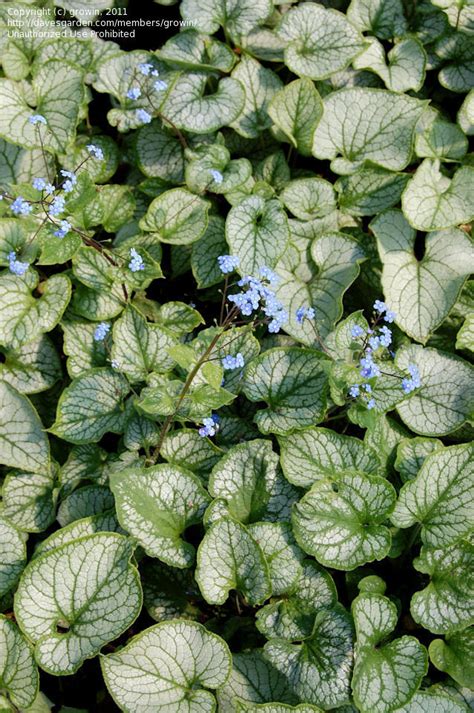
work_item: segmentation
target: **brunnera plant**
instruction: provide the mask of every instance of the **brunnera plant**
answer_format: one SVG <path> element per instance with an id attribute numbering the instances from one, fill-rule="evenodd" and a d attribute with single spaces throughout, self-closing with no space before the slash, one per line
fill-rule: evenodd
<path id="1" fill-rule="evenodd" d="M 0 521 L 0 709 L 7 711 L 125 711 L 131 713 L 318 713 L 467 713 L 474 702 L 472 577 L 474 345 L 473 243 L 474 161 L 468 145 L 474 130 L 474 13 L 470 0 L 327 0 L 316 2 L 184 0 L 174 8 L 187 24 L 159 47 L 125 50 L 80 25 L 65 38 L 54 23 L 54 5 L 71 12 L 91 4 L 101 12 L 107 1 L 0 3 L 2 40 L 0 102 L 0 455 L 2 485 Z M 36 17 L 50 33 L 28 37 Z M 8 32 L 13 14 L 24 34 Z"/>

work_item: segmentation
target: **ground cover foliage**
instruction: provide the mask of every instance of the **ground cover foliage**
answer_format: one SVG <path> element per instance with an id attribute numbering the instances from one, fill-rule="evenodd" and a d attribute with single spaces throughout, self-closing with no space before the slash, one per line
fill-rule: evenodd
<path id="1" fill-rule="evenodd" d="M 42 11 L 53 3 L 3 3 L 0 98 L 0 457 L 2 482 L 0 520 L 0 708 L 6 711 L 109 711 L 189 713 L 315 713 L 326 710 L 342 713 L 463 713 L 473 708 L 473 452 L 472 439 L 474 319 L 473 264 L 474 164 L 468 141 L 474 132 L 474 9 L 470 0 L 333 0 L 282 4 L 274 0 L 183 0 L 174 11 L 189 23 L 160 46 L 127 49 L 92 36 L 65 38 Z M 25 32 L 37 16 L 50 23 L 48 37 L 8 36 L 12 8 Z M 108 2 L 57 1 L 61 9 L 108 8 Z"/>

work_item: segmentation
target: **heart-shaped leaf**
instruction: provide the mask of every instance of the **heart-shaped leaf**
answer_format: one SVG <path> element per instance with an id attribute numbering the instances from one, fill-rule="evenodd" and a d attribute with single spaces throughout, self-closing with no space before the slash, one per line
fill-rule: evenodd
<path id="1" fill-rule="evenodd" d="M 0 365 L 0 378 L 8 382 L 18 391 L 25 394 L 37 393 L 49 389 L 61 376 L 61 363 L 53 343 L 45 334 L 35 340 L 15 350 L 5 350 L 5 362 Z"/>
<path id="2" fill-rule="evenodd" d="M 261 65 L 258 61 L 248 55 L 244 55 L 232 73 L 233 82 L 237 81 L 244 90 L 245 96 L 243 107 L 237 118 L 229 120 L 237 133 L 247 138 L 256 138 L 265 129 L 270 127 L 272 122 L 268 112 L 269 103 L 275 95 L 282 87 L 282 83 L 277 74 Z"/>
<path id="3" fill-rule="evenodd" d="M 352 682 L 352 688 L 356 705 L 362 713 L 387 713 L 404 704 L 411 698 L 419 686 L 428 666 L 428 659 L 426 650 L 414 636 L 404 636 L 386 643 L 382 643 L 394 630 L 398 618 L 396 605 L 383 595 L 376 593 L 363 592 L 353 601 L 352 610 L 356 632 L 355 664 Z"/>
<path id="4" fill-rule="evenodd" d="M 223 604 L 227 599 L 231 589 L 235 589 L 243 594 L 250 606 L 260 604 L 271 595 L 271 584 L 269 570 L 261 548 L 242 524 L 229 518 L 223 518 L 211 525 L 198 548 L 195 578 L 206 601 L 211 604 Z"/>
<path id="5" fill-rule="evenodd" d="M 291 505 L 298 497 L 296 489 L 292 488 L 285 480 L 278 469 L 278 457 L 272 450 L 271 442 L 267 440 L 255 440 L 234 446 L 213 468 L 209 481 L 209 491 L 212 496 L 224 500 L 230 516 L 244 523 L 266 520 L 276 521 L 289 519 Z"/>
<path id="6" fill-rule="evenodd" d="M 107 687 L 121 709 L 134 713 L 153 710 L 186 711 L 190 713 L 213 713 L 216 709 L 216 699 L 208 689 L 216 689 L 223 685 L 230 674 L 232 659 L 228 646 L 221 638 L 196 622 L 175 620 L 161 623 L 141 632 L 119 651 L 101 658 L 101 667 Z M 137 684 L 141 694 L 137 698 Z"/>
<path id="7" fill-rule="evenodd" d="M 269 408 L 256 412 L 255 421 L 262 433 L 276 433 L 284 435 L 308 426 L 321 419 L 325 411 L 328 381 L 323 362 L 318 352 L 296 348 L 275 348 L 266 351 L 251 362 L 245 371 L 244 382 L 244 392 L 251 401 L 265 401 Z"/>
<path id="8" fill-rule="evenodd" d="M 310 636 L 313 630 L 317 613 L 323 609 L 333 606 L 337 600 L 337 592 L 331 576 L 313 560 L 307 559 L 303 561 L 302 573 L 295 583 L 282 592 L 280 598 L 272 598 L 272 602 L 262 607 L 255 616 L 258 629 L 269 639 L 278 638 L 294 641 L 301 640 Z"/>
<path id="9" fill-rule="evenodd" d="M 38 691 L 39 678 L 37 668 L 30 645 L 21 634 L 15 623 L 4 616 L 0 614 L 0 648 L 2 652 L 2 657 L 0 665 L 0 679 L 2 686 L 2 692 L 7 694 L 12 704 L 18 709 L 27 709 L 33 703 Z"/>
<path id="10" fill-rule="evenodd" d="M 197 134 L 212 132 L 230 124 L 241 114 L 246 99 L 243 87 L 236 79 L 227 77 L 220 80 L 214 93 L 207 93 L 208 73 L 195 71 L 181 74 L 170 92 L 163 105 L 162 110 L 163 115 L 170 119 L 177 128 Z"/>
<path id="11" fill-rule="evenodd" d="M 83 73 L 79 66 L 58 59 L 51 59 L 40 67 L 34 79 L 34 87 L 37 103 L 35 111 L 28 106 L 17 84 L 10 80 L 2 79 L 0 83 L 0 101 L 3 108 L 0 120 L 0 134 L 8 141 L 29 148 L 44 146 L 48 150 L 59 152 L 65 152 L 74 135 L 84 97 Z M 32 125 L 28 120 L 34 112 L 43 115 L 47 121 L 47 125 Z"/>
<path id="12" fill-rule="evenodd" d="M 446 636 L 446 640 L 436 639 L 431 642 L 429 648 L 429 654 L 431 662 L 440 670 L 447 673 L 456 681 L 461 685 L 472 689 L 474 685 L 474 630 L 472 626 L 462 631 Z"/>
<path id="13" fill-rule="evenodd" d="M 22 571 L 26 564 L 27 559 L 26 550 L 26 541 L 27 537 L 16 528 L 4 517 L 0 515 L 0 531 L 1 535 L 0 540 L 0 597 L 2 597 L 12 589 L 16 584 Z"/>
<path id="14" fill-rule="evenodd" d="M 277 296 L 289 313 L 288 325 L 284 325 L 287 332 L 304 343 L 319 348 L 319 339 L 324 338 L 333 328 L 343 312 L 342 299 L 346 291 L 360 273 L 360 264 L 365 258 L 365 254 L 356 240 L 347 234 L 322 229 L 311 243 L 310 252 L 313 263 L 319 268 L 317 274 L 306 283 L 301 282 L 293 273 L 282 272 L 283 279 L 276 288 Z M 316 327 L 306 320 L 301 324 L 297 321 L 296 310 L 303 305 L 312 305 L 316 313 Z"/>
<path id="15" fill-rule="evenodd" d="M 373 215 L 393 206 L 399 202 L 402 193 L 410 177 L 408 174 L 392 172 L 376 166 L 358 169 L 354 174 L 340 177 L 334 185 L 335 189 L 339 194 L 339 205 L 342 212 L 358 216 Z"/>
<path id="16" fill-rule="evenodd" d="M 301 547 L 324 565 L 343 570 L 351 570 L 370 561 L 383 559 L 388 553 L 391 543 L 390 531 L 384 523 L 395 504 L 396 494 L 392 485 L 381 477 L 348 471 L 343 471 L 327 479 L 317 481 L 295 507 L 293 513 L 293 525 L 296 538 Z"/>
<path id="17" fill-rule="evenodd" d="M 361 52 L 365 45 L 364 39 L 344 15 L 336 11 L 326 9 L 316 4 L 312 3 L 298 6 L 285 13 L 278 29 L 278 34 L 286 42 L 285 57 L 285 62 L 289 69 L 297 75 L 319 80 L 324 79 L 348 66 L 355 56 Z"/>
<path id="18" fill-rule="evenodd" d="M 149 372 L 165 372 L 173 367 L 173 361 L 168 355 L 168 348 L 174 344 L 175 340 L 163 329 L 158 325 L 148 322 L 135 308 L 127 308 L 119 319 L 115 322 L 113 330 L 113 345 L 111 353 L 112 359 L 119 365 L 120 371 L 126 375 L 131 383 L 143 381 L 147 378 Z"/>
<path id="19" fill-rule="evenodd" d="M 145 216 L 140 220 L 140 226 L 143 230 L 155 232 L 160 241 L 173 244 L 189 244 L 199 239 L 205 231 L 207 224 L 208 202 L 182 188 L 175 188 L 160 195 L 152 201 Z"/>
<path id="20" fill-rule="evenodd" d="M 417 91 L 422 87 L 425 79 L 426 54 L 420 41 L 410 36 L 394 45 L 393 49 L 388 52 L 386 61 L 383 45 L 376 38 L 371 38 L 369 47 L 356 57 L 353 63 L 354 69 L 369 69 L 376 73 L 384 82 L 387 88 L 396 92 Z"/>
<path id="21" fill-rule="evenodd" d="M 397 404 L 397 410 L 405 424 L 419 435 L 438 436 L 447 434 L 462 426 L 471 413 L 474 394 L 473 367 L 467 362 L 455 356 L 432 349 L 424 349 L 419 346 L 412 345 L 399 350 L 395 362 L 399 369 L 406 371 L 408 364 L 415 364 L 419 370 L 422 386 L 408 398 Z"/>
<path id="22" fill-rule="evenodd" d="M 98 533 L 60 546 L 33 560 L 22 575 L 15 598 L 15 616 L 23 632 L 35 644 L 35 658 L 42 668 L 54 675 L 66 675 L 74 673 L 86 659 L 95 656 L 104 644 L 116 638 L 129 627 L 138 615 L 142 604 L 142 596 L 138 573 L 130 561 L 133 550 L 131 542 L 121 535 L 109 533 Z"/>
<path id="23" fill-rule="evenodd" d="M 30 532 L 43 532 L 55 520 L 55 508 L 54 477 L 48 473 L 35 473 L 16 471 L 12 471 L 5 478 L 2 489 L 3 505 L 3 513 L 16 527 L 23 531 Z"/>
<path id="24" fill-rule="evenodd" d="M 280 199 L 288 210 L 297 218 L 301 220 L 310 220 L 322 217 L 333 211 L 336 206 L 334 191 L 332 184 L 326 180 L 316 177 L 293 180 L 288 183 L 280 195 Z"/>
<path id="25" fill-rule="evenodd" d="M 407 704 L 397 709 L 397 713 L 469 713 L 470 708 L 465 704 L 456 692 L 457 696 L 456 698 L 446 695 L 445 692 L 437 693 L 435 689 L 438 687 L 433 687 L 434 690 L 429 690 L 418 691 Z"/>
<path id="26" fill-rule="evenodd" d="M 436 634 L 442 634 L 461 630 L 474 622 L 474 609 L 470 577 L 466 577 L 466 573 L 472 571 L 474 564 L 474 548 L 469 542 L 460 542 L 446 549 L 434 549 L 426 547 L 422 547 L 419 557 L 413 560 L 414 567 L 420 572 L 430 575 L 431 581 L 424 589 L 414 594 L 411 601 L 410 609 L 414 620 L 430 631 Z"/>
<path id="27" fill-rule="evenodd" d="M 272 594 L 279 595 L 292 588 L 300 578 L 303 572 L 301 564 L 304 554 L 295 542 L 289 523 L 281 522 L 272 523 L 266 522 L 250 524 L 248 530 L 256 542 L 260 545 L 269 568 L 271 582 Z"/>
<path id="28" fill-rule="evenodd" d="M 289 689 L 285 675 L 272 666 L 261 650 L 255 649 L 242 653 L 233 654 L 233 666 L 230 676 L 225 684 L 218 691 L 218 697 L 219 709 L 228 713 L 237 713 L 237 702 L 243 701 L 254 704 L 267 701 L 280 700 L 286 703 L 297 703 L 297 698 Z"/>
<path id="29" fill-rule="evenodd" d="M 399 497 L 391 518 L 396 527 L 407 528 L 418 522 L 422 525 L 421 535 L 425 544 L 432 547 L 445 547 L 452 544 L 466 535 L 471 530 L 470 515 L 474 506 L 474 446 L 469 443 L 437 450 L 427 457 L 415 479 L 406 483 L 400 491 Z"/>
<path id="30" fill-rule="evenodd" d="M 345 174 L 352 173 L 365 161 L 370 161 L 380 166 L 394 171 L 403 170 L 410 162 L 415 126 L 425 108 L 424 103 L 411 97 L 390 92 L 386 90 L 356 87 L 343 89 L 330 94 L 323 100 L 324 114 L 314 134 L 313 153 L 317 158 L 333 160 L 331 167 L 337 173 Z M 339 154 L 342 158 L 336 159 Z"/>
<path id="31" fill-rule="evenodd" d="M 370 225 L 377 239 L 379 254 L 383 264 L 382 285 L 385 297 L 390 307 L 396 314 L 396 321 L 404 331 L 418 341 L 425 343 L 429 336 L 443 321 L 455 303 L 467 277 L 474 269 L 474 246 L 468 236 L 463 231 L 455 229 L 430 233 L 425 240 L 425 251 L 421 261 L 415 257 L 415 244 L 416 232 L 410 226 L 401 211 L 392 210 L 378 216 Z"/>
<path id="32" fill-rule="evenodd" d="M 288 688 L 299 698 L 327 709 L 333 708 L 348 702 L 350 693 L 350 682 L 353 659 L 353 632 L 351 618 L 339 604 L 331 609 L 324 609 L 317 614 L 312 635 L 301 644 L 292 644 L 285 641 L 276 639 L 267 643 L 264 648 L 265 653 L 274 667 L 286 677 Z"/>
<path id="33" fill-rule="evenodd" d="M 443 443 L 438 439 L 434 439 L 418 437 L 404 439 L 398 444 L 396 460 L 394 464 L 395 469 L 399 472 L 402 482 L 406 482 L 414 479 L 417 475 L 427 456 L 436 450 L 443 447 Z"/>
<path id="34" fill-rule="evenodd" d="M 4 272 L 0 277 L 0 343 L 15 349 L 38 338 L 42 334 L 51 330 L 59 321 L 69 301 L 71 294 L 71 284 L 66 274 L 54 275 L 39 286 L 39 278 L 36 272 L 29 270 L 21 277 Z M 35 298 L 31 291 L 39 289 L 41 293 L 41 297 Z"/>
<path id="35" fill-rule="evenodd" d="M 181 16 L 202 32 L 210 34 L 215 33 L 221 25 L 236 38 L 247 34 L 255 27 L 263 23 L 273 11 L 273 6 L 270 0 L 241 0 L 237 3 L 233 0 L 211 0 L 204 5 L 194 0 L 183 0 L 180 7 Z"/>
<path id="36" fill-rule="evenodd" d="M 108 431 L 117 433 L 122 430 L 124 423 L 123 400 L 129 391 L 129 385 L 125 378 L 113 369 L 104 368 L 102 369 L 91 369 L 85 372 L 71 383 L 63 392 L 57 408 L 56 420 L 50 430 L 56 435 L 64 439 L 76 444 L 96 442 Z"/>
<path id="37" fill-rule="evenodd" d="M 19 393 L 11 386 L 4 381 L 0 381 L 0 464 L 23 469 L 29 472 L 42 472 L 49 468 L 49 444 L 41 422 L 36 411 L 27 398 Z"/>
<path id="38" fill-rule="evenodd" d="M 266 200 L 256 194 L 243 200 L 229 211 L 226 221 L 226 239 L 232 254 L 240 258 L 240 269 L 243 274 L 258 275 L 260 267 L 265 266 L 273 268 L 287 247 L 290 236 L 286 214 L 280 202 L 274 199 Z"/>
<path id="39" fill-rule="evenodd" d="M 361 31 L 368 31 L 380 38 L 385 40 L 403 35 L 406 31 L 407 27 L 402 0 L 352 0 L 348 9 L 347 15 L 352 24 Z"/>
<path id="40" fill-rule="evenodd" d="M 273 122 L 284 135 L 287 140 L 304 155 L 311 155 L 314 131 L 323 112 L 323 106 L 321 98 L 312 81 L 307 78 L 302 78 L 289 83 L 274 95 L 268 107 L 268 113 Z"/>
<path id="41" fill-rule="evenodd" d="M 111 474 L 111 487 L 116 499 L 117 516 L 123 528 L 132 534 L 150 556 L 155 557 L 172 566 L 181 568 L 190 566 L 194 559 L 194 547 L 182 538 L 185 529 L 190 526 L 199 522 L 210 500 L 199 479 L 189 472 L 176 466 L 162 464 L 143 470 L 135 469 L 121 470 Z"/>
<path id="42" fill-rule="evenodd" d="M 302 487 L 309 487 L 317 481 L 331 476 L 345 470 L 356 470 L 371 474 L 378 474 L 380 469 L 380 462 L 375 451 L 356 438 L 339 434 L 329 429 L 321 428 L 310 428 L 287 437 L 279 437 L 281 453 L 280 459 L 285 477 L 293 484 Z"/>
<path id="43" fill-rule="evenodd" d="M 451 179 L 441 173 L 439 161 L 426 158 L 416 171 L 413 177 L 407 185 L 402 196 L 402 206 L 403 212 L 410 224 L 418 230 L 431 231 L 471 222 L 474 217 L 474 167 L 464 166 L 457 170 Z"/>

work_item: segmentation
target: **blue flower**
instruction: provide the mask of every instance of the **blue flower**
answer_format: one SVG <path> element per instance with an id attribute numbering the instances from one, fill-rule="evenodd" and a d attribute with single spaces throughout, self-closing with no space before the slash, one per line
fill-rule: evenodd
<path id="1" fill-rule="evenodd" d="M 356 398 L 360 393 L 360 386 L 357 384 L 354 385 L 349 388 L 349 392 L 350 396 Z"/>
<path id="2" fill-rule="evenodd" d="M 232 370 L 240 367 L 241 368 L 245 366 L 245 361 L 243 356 L 240 352 L 235 355 L 237 356 L 228 355 L 223 358 L 221 362 L 224 369 L 227 370 Z"/>
<path id="3" fill-rule="evenodd" d="M 360 367 L 361 375 L 366 378 L 371 378 L 380 375 L 380 369 L 373 361 L 372 355 L 368 352 L 365 357 L 361 358 L 360 363 Z"/>
<path id="4" fill-rule="evenodd" d="M 390 323 L 391 323 L 395 320 L 396 316 L 396 313 L 388 310 L 385 315 L 384 317 L 384 321 Z"/>
<path id="5" fill-rule="evenodd" d="M 157 69 L 153 69 L 150 74 L 152 75 L 150 76 L 158 77 L 159 75 L 159 73 Z"/>
<path id="6" fill-rule="evenodd" d="M 386 326 L 385 325 L 380 328 L 380 334 L 379 339 L 381 346 L 385 347 L 389 347 L 392 341 L 392 333 L 390 329 Z"/>
<path id="7" fill-rule="evenodd" d="M 379 314 L 383 314 L 387 309 L 387 307 L 385 303 L 379 300 L 374 301 L 373 309 Z"/>
<path id="8" fill-rule="evenodd" d="M 223 182 L 223 176 L 221 172 L 215 169 L 210 169 L 210 173 L 214 182 L 219 185 Z"/>
<path id="9" fill-rule="evenodd" d="M 43 191 L 47 184 L 44 178 L 39 178 L 39 177 L 33 179 L 32 184 L 33 188 L 37 189 L 35 190 Z"/>
<path id="10" fill-rule="evenodd" d="M 42 115 L 38 114 L 34 114 L 29 117 L 28 122 L 33 125 L 36 125 L 40 123 L 46 125 L 47 125 L 47 121 L 45 117 Z"/>
<path id="11" fill-rule="evenodd" d="M 145 269 L 144 261 L 140 254 L 137 252 L 135 248 L 130 248 L 130 255 L 131 259 L 128 266 L 132 272 L 137 272 Z"/>
<path id="12" fill-rule="evenodd" d="M 139 64 L 138 65 L 138 69 L 141 74 L 145 76 L 151 75 L 150 74 L 153 69 L 153 65 L 150 63 L 141 63 Z"/>
<path id="13" fill-rule="evenodd" d="M 91 155 L 96 159 L 99 160 L 103 160 L 104 156 L 103 152 L 101 148 L 93 144 L 89 144 L 85 147 Z"/>
<path id="14" fill-rule="evenodd" d="M 273 317 L 268 326 L 268 331 L 271 333 L 278 333 L 283 326 L 287 323 L 288 319 L 288 313 L 283 309 L 278 311 Z"/>
<path id="15" fill-rule="evenodd" d="M 49 207 L 49 215 L 52 217 L 56 217 L 60 215 L 64 211 L 65 205 L 65 201 L 64 197 L 60 196 L 56 196 L 53 200 Z"/>
<path id="16" fill-rule="evenodd" d="M 114 359 L 112 359 L 110 363 L 112 368 L 114 369 L 118 369 L 120 368 L 120 364 L 118 360 Z"/>
<path id="17" fill-rule="evenodd" d="M 198 432 L 201 437 L 206 437 L 215 435 L 218 429 L 218 417 L 212 416 L 213 417 L 203 418 L 203 427 L 200 428 Z"/>
<path id="18" fill-rule="evenodd" d="M 136 112 L 136 116 L 137 120 L 141 123 L 146 124 L 150 123 L 152 119 L 152 117 L 146 110 L 142 109 L 138 109 Z"/>
<path id="19" fill-rule="evenodd" d="M 296 310 L 296 317 L 298 324 L 302 324 L 305 318 L 310 320 L 314 319 L 315 315 L 315 310 L 311 307 L 301 307 Z"/>
<path id="20" fill-rule="evenodd" d="M 127 92 L 126 94 L 127 98 L 131 99 L 132 100 L 137 100 L 141 95 L 141 89 L 138 87 L 131 87 Z"/>
<path id="21" fill-rule="evenodd" d="M 232 294 L 228 295 L 228 300 L 234 303 L 244 316 L 250 316 L 254 310 L 258 309 L 259 300 L 260 298 L 258 294 L 250 290 L 246 292 Z M 255 300 L 257 300 L 257 304 L 255 307 Z"/>
<path id="22" fill-rule="evenodd" d="M 370 384 L 366 383 L 362 385 L 362 387 L 367 393 L 371 393 L 372 391 L 372 386 Z"/>
<path id="23" fill-rule="evenodd" d="M 62 185 L 63 190 L 67 193 L 72 191 L 77 182 L 77 177 L 73 172 L 62 169 L 60 170 L 61 175 L 65 176 L 67 180 L 64 181 Z"/>
<path id="24" fill-rule="evenodd" d="M 21 262 L 17 260 L 16 253 L 13 251 L 11 251 L 8 256 L 10 273 L 11 272 L 16 275 L 21 276 L 28 270 L 29 264 L 25 262 Z"/>
<path id="25" fill-rule="evenodd" d="M 51 195 L 56 190 L 54 185 L 48 182 L 45 186 L 44 189 L 44 190 L 47 195 Z"/>
<path id="26" fill-rule="evenodd" d="M 262 278 L 265 279 L 273 286 L 277 285 L 280 281 L 280 277 L 276 273 L 266 266 L 262 266 L 259 270 L 259 273 Z"/>
<path id="27" fill-rule="evenodd" d="M 410 364 L 407 368 L 411 378 L 404 378 L 402 381 L 402 390 L 407 394 L 411 393 L 412 391 L 421 386 L 421 380 L 418 368 L 415 364 Z"/>
<path id="28" fill-rule="evenodd" d="M 362 337 L 365 333 L 362 327 L 358 325 L 354 325 L 351 330 L 351 335 L 353 338 L 357 338 Z"/>
<path id="29" fill-rule="evenodd" d="M 95 341 L 103 341 L 106 337 L 110 330 L 110 324 L 106 322 L 100 322 L 96 329 L 95 329 L 93 337 Z"/>
<path id="30" fill-rule="evenodd" d="M 32 210 L 32 206 L 25 200 L 24 200 L 22 196 L 18 196 L 11 204 L 10 209 L 14 214 L 19 215 L 28 215 Z"/>
<path id="31" fill-rule="evenodd" d="M 372 349 L 375 350 L 380 346 L 380 340 L 378 336 L 373 336 L 369 338 L 369 344 Z"/>
<path id="32" fill-rule="evenodd" d="M 371 410 L 375 408 L 376 406 L 376 404 L 375 399 L 371 398 L 367 403 L 367 409 Z"/>
<path id="33" fill-rule="evenodd" d="M 154 87 L 156 91 L 163 91 L 167 89 L 168 85 L 164 80 L 157 79 L 154 83 Z"/>
<path id="34" fill-rule="evenodd" d="M 60 238 L 64 238 L 67 233 L 68 233 L 72 226 L 71 225 L 67 220 L 61 220 L 60 222 L 60 226 L 54 233 L 54 235 Z"/>
<path id="35" fill-rule="evenodd" d="M 222 255 L 217 258 L 219 267 L 223 274 L 227 274 L 233 272 L 239 265 L 240 261 L 237 256 L 227 255 Z"/>

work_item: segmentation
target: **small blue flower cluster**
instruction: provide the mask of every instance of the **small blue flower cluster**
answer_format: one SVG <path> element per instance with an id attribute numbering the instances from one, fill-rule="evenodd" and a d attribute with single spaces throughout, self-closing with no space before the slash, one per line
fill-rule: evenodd
<path id="1" fill-rule="evenodd" d="M 32 185 L 35 189 L 46 193 L 46 195 L 51 195 L 55 191 L 55 187 L 52 183 L 48 182 L 43 178 L 38 177 L 33 179 Z"/>
<path id="2" fill-rule="evenodd" d="M 222 255 L 217 258 L 220 271 L 224 274 L 228 274 L 233 272 L 239 267 L 240 261 L 237 256 L 227 255 Z"/>
<path id="3" fill-rule="evenodd" d="M 77 182 L 77 178 L 74 172 L 69 171 L 61 169 L 60 173 L 67 178 L 62 184 L 62 188 L 65 193 L 68 193 L 72 191 Z"/>
<path id="4" fill-rule="evenodd" d="M 231 370 L 244 367 L 245 361 L 243 355 L 239 352 L 235 356 L 228 355 L 223 358 L 221 362 L 224 370 Z"/>
<path id="5" fill-rule="evenodd" d="M 155 79 L 153 86 L 157 92 L 166 90 L 168 86 L 166 82 L 158 78 L 159 74 L 158 70 L 150 63 L 140 63 L 137 67 L 140 74 L 146 77 L 154 77 Z M 142 108 L 136 109 L 136 120 L 142 124 L 147 124 L 151 122 L 153 117 L 149 112 Z M 142 95 L 142 90 L 140 86 L 134 85 L 127 90 L 126 95 L 127 98 L 133 101 L 138 100 Z"/>
<path id="6" fill-rule="evenodd" d="M 41 124 L 46 125 L 47 125 L 47 121 L 45 117 L 42 115 L 38 114 L 34 114 L 29 117 L 28 122 L 33 125 Z"/>
<path id="7" fill-rule="evenodd" d="M 209 171 L 214 182 L 218 185 L 222 184 L 223 180 L 223 176 L 221 172 L 216 169 L 212 169 Z"/>
<path id="8" fill-rule="evenodd" d="M 310 307 L 304 307 L 302 306 L 296 310 L 296 319 L 299 324 L 302 324 L 305 319 L 313 320 L 315 317 L 315 312 L 314 308 Z"/>
<path id="9" fill-rule="evenodd" d="M 396 314 L 388 309 L 386 303 L 376 299 L 373 306 L 376 315 L 371 328 L 365 330 L 359 325 L 352 326 L 351 335 L 355 340 L 363 339 L 359 364 L 360 375 L 367 380 L 381 375 L 381 370 L 378 364 L 374 360 L 374 355 L 378 356 L 383 354 L 382 350 L 388 349 L 392 343 L 392 332 L 386 325 L 376 326 L 383 315 L 383 321 L 391 323 L 395 320 Z M 368 398 L 367 394 L 373 390 L 370 384 L 365 383 L 361 385 L 357 384 L 352 385 L 349 390 L 349 395 L 354 398 L 363 396 L 368 409 L 375 408 L 376 404 L 374 398 Z M 416 365 L 409 365 L 408 370 L 411 377 L 402 379 L 401 388 L 407 395 L 422 384 Z M 394 356 L 394 352 L 390 352 L 390 356 Z"/>
<path id="10" fill-rule="evenodd" d="M 410 393 L 417 388 L 421 387 L 421 380 L 418 368 L 415 364 L 409 364 L 407 368 L 411 378 L 404 378 L 402 381 L 402 388 L 405 394 L 409 394 Z"/>
<path id="11" fill-rule="evenodd" d="M 32 209 L 32 205 L 21 196 L 18 196 L 12 203 L 10 206 L 10 210 L 16 215 L 27 215 L 31 213 Z"/>
<path id="12" fill-rule="evenodd" d="M 17 259 L 15 251 L 11 251 L 8 256 L 9 264 L 9 271 L 16 275 L 21 276 L 28 270 L 29 264 L 25 262 L 21 262 Z"/>
<path id="13" fill-rule="evenodd" d="M 56 217 L 60 215 L 64 211 L 65 207 L 65 197 L 57 195 L 53 200 L 49 207 L 48 213 L 50 217 Z"/>
<path id="14" fill-rule="evenodd" d="M 95 329 L 93 337 L 95 341 L 103 341 L 106 337 L 110 330 L 110 324 L 106 322 L 100 322 L 96 329 Z"/>
<path id="15" fill-rule="evenodd" d="M 240 292 L 228 294 L 228 300 L 234 304 L 244 316 L 250 316 L 255 312 L 261 310 L 269 320 L 268 329 L 270 333 L 278 333 L 288 320 L 288 315 L 282 304 L 278 301 L 275 294 L 269 287 L 277 284 L 280 278 L 268 266 L 262 266 L 259 271 L 260 277 L 245 276 L 238 281 L 237 285 L 245 289 Z M 226 255 L 218 257 L 219 267 L 224 274 L 231 272 L 231 268 L 239 266 L 236 256 Z"/>
<path id="16" fill-rule="evenodd" d="M 198 432 L 201 437 L 207 437 L 215 435 L 219 427 L 219 417 L 214 414 L 210 417 L 203 419 L 203 425 Z"/>
<path id="17" fill-rule="evenodd" d="M 60 238 L 64 238 L 71 228 L 72 227 L 70 223 L 66 220 L 65 219 L 60 221 L 60 226 L 55 232 L 54 230 L 54 235 Z"/>
<path id="18" fill-rule="evenodd" d="M 145 269 L 145 265 L 142 257 L 135 248 L 130 248 L 130 255 L 131 259 L 128 265 L 129 269 L 133 272 L 137 272 Z"/>
<path id="19" fill-rule="evenodd" d="M 361 396 L 363 396 L 367 407 L 370 410 L 376 407 L 375 399 L 366 395 L 372 393 L 372 387 L 369 383 L 365 383 L 361 385 L 357 384 L 352 385 L 349 390 L 349 395 L 354 398 Z"/>
<path id="20" fill-rule="evenodd" d="M 91 156 L 92 156 L 97 160 L 104 160 L 104 156 L 103 152 L 101 148 L 93 144 L 87 144 L 86 148 Z"/>
<path id="21" fill-rule="evenodd" d="M 380 315 L 385 315 L 383 320 L 391 324 L 395 320 L 396 314 L 388 309 L 385 303 L 379 300 L 374 301 L 373 309 Z"/>

